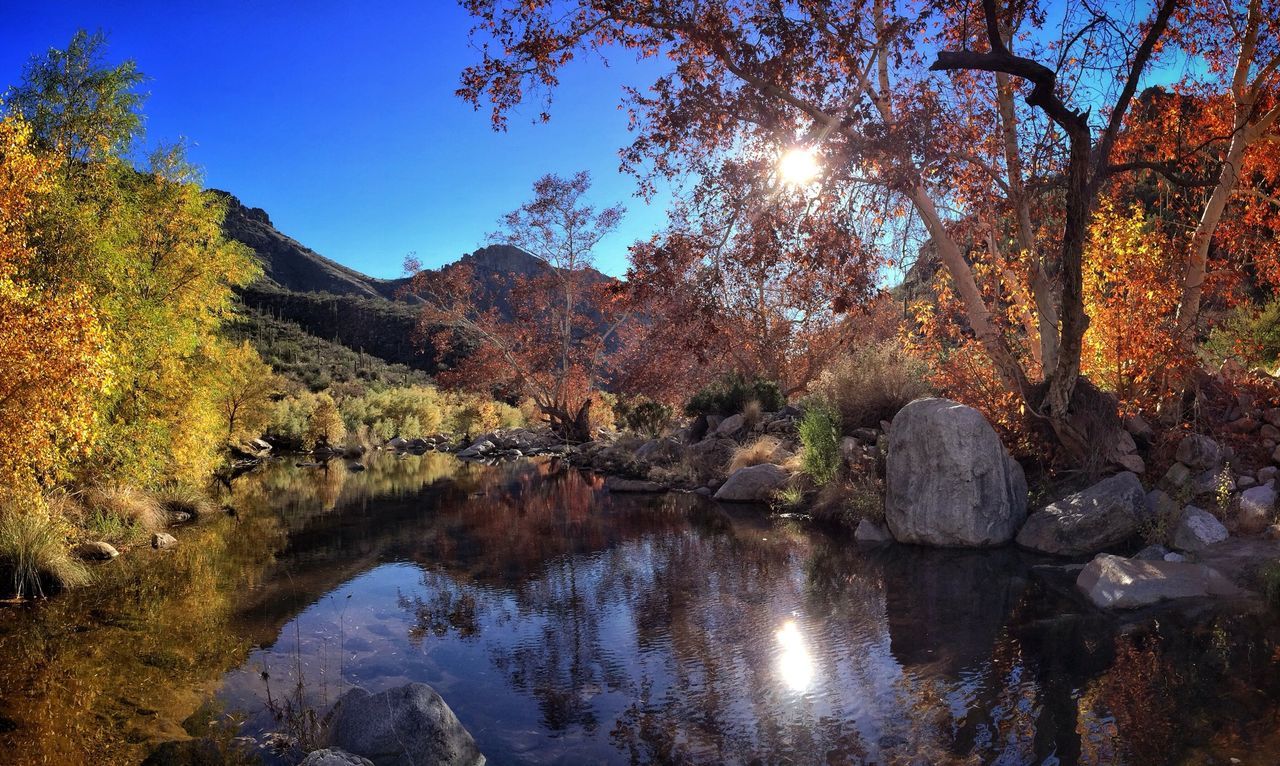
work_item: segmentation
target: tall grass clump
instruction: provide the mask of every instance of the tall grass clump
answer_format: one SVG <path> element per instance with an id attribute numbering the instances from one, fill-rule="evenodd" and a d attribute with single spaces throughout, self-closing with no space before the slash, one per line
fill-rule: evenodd
<path id="1" fill-rule="evenodd" d="M 837 415 L 832 409 L 818 402 L 813 402 L 806 408 L 799 427 L 799 434 L 803 446 L 802 455 L 802 470 L 812 478 L 815 483 L 820 486 L 828 484 L 835 478 L 840 466 L 839 427 Z"/>
<path id="2" fill-rule="evenodd" d="M 185 514 L 190 517 L 195 518 L 212 513 L 218 507 L 207 494 L 196 488 L 186 484 L 172 483 L 164 486 L 155 493 L 155 499 L 167 514 Z"/>
<path id="3" fill-rule="evenodd" d="M 90 515 L 96 514 L 117 519 L 130 526 L 136 527 L 146 532 L 152 532 L 167 526 L 168 516 L 162 504 L 153 496 L 135 488 L 119 486 L 98 486 L 85 491 L 83 504 Z"/>
<path id="4" fill-rule="evenodd" d="M 927 377 L 928 370 L 924 362 L 911 355 L 894 341 L 856 347 L 829 366 L 811 387 L 811 394 L 829 404 L 838 414 L 844 433 L 860 427 L 874 427 L 884 420 L 890 420 L 905 404 L 932 393 Z"/>
<path id="5" fill-rule="evenodd" d="M 89 583 L 89 572 L 83 563 L 73 558 L 68 551 L 64 526 L 43 511 L 32 509 L 20 510 L 10 507 L 0 510 L 0 578 L 0 590 L 7 590 L 19 598 L 37 598 L 45 596 L 48 590 L 80 586 Z"/>
<path id="6" fill-rule="evenodd" d="M 768 463 L 780 465 L 792 457 L 792 453 L 783 447 L 780 440 L 771 436 L 763 436 L 750 443 L 741 446 L 735 449 L 728 469 L 732 473 L 742 468 Z"/>

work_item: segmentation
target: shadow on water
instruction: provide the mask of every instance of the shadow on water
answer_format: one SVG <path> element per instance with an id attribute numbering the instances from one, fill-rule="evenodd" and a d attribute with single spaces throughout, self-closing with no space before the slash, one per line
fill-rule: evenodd
<path id="1" fill-rule="evenodd" d="M 277 732 L 310 738 L 321 712 L 346 688 L 359 684 L 374 691 L 418 680 L 439 690 L 493 763 L 1172 763 L 1275 762 L 1280 692 L 1277 623 L 1267 615 L 1187 617 L 1173 611 L 1124 627 L 1082 608 L 1032 572 L 1033 561 L 1013 549 L 981 552 L 859 547 L 843 534 L 683 496 L 610 496 L 592 476 L 537 461 L 492 468 L 459 464 L 452 457 L 376 454 L 362 473 L 274 464 L 239 479 L 232 490 L 239 520 L 220 518 L 185 531 L 175 556 L 138 552 L 104 568 L 102 585 L 40 606 L 5 612 L 0 634 L 0 748 L 19 763 L 134 763 L 160 740 L 209 732 L 208 723 L 234 713 L 235 732 L 262 740 Z"/>

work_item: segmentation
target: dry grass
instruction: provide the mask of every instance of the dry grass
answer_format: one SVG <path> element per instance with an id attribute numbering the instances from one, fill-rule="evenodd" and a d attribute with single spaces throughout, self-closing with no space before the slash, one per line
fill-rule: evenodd
<path id="1" fill-rule="evenodd" d="M 752 399 L 745 404 L 742 411 L 745 426 L 748 430 L 753 429 L 761 422 L 764 411 L 760 401 L 756 399 Z"/>
<path id="2" fill-rule="evenodd" d="M 783 465 L 796 456 L 783 447 L 779 439 L 771 436 L 764 436 L 735 450 L 731 459 L 728 470 L 732 473 L 742 468 L 768 463 Z"/>
<path id="3" fill-rule="evenodd" d="M 166 526 L 168 521 L 166 510 L 155 497 L 134 488 L 114 486 L 99 486 L 88 490 L 84 496 L 84 505 L 90 514 L 96 513 L 106 517 L 115 517 L 130 526 L 137 527 L 147 532 L 153 532 Z"/>
<path id="4" fill-rule="evenodd" d="M 892 341 L 856 348 L 832 364 L 811 387 L 811 393 L 828 403 L 839 415 L 843 432 L 848 433 L 857 428 L 878 425 L 881 420 L 889 420 L 906 404 L 931 392 L 924 363 L 910 355 Z"/>
<path id="5" fill-rule="evenodd" d="M 45 513 L 37 511 L 27 512 L 10 509 L 0 514 L 0 569 L 5 579 L 0 589 L 7 590 L 19 598 L 36 598 L 46 596 L 46 590 L 79 586 L 89 582 L 90 575 L 85 565 L 71 556 L 68 551 L 64 525 Z"/>
<path id="6" fill-rule="evenodd" d="M 155 493 L 155 499 L 168 514 L 184 513 L 193 518 L 209 514 L 218 509 L 217 505 L 203 492 L 187 485 L 177 484 L 170 484 Z"/>
<path id="7" fill-rule="evenodd" d="M 837 523 L 850 528 L 855 528 L 860 520 L 865 519 L 877 522 L 884 521 L 884 492 L 881 480 L 873 475 L 862 474 L 853 476 L 845 475 L 827 484 L 820 489 L 812 504 L 811 513 L 814 518 Z"/>

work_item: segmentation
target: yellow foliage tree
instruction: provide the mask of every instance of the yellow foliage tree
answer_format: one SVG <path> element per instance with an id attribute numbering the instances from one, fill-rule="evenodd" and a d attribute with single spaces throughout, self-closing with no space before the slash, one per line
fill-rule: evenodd
<path id="1" fill-rule="evenodd" d="M 270 421 L 273 398 L 282 388 L 282 382 L 247 340 L 237 345 L 229 344 L 219 350 L 215 372 L 217 405 L 224 426 L 227 443 L 259 437 Z"/>
<path id="2" fill-rule="evenodd" d="M 312 410 L 305 437 L 306 446 L 310 449 L 321 447 L 336 447 L 346 435 L 346 429 L 336 404 L 331 396 L 325 391 L 316 396 L 316 407 Z"/>
<path id="3" fill-rule="evenodd" d="M 70 459 L 87 453 L 95 434 L 95 404 L 110 380 L 100 319 L 86 289 L 62 281 L 45 285 L 29 277 L 37 254 L 32 245 L 31 224 L 40 206 L 57 185 L 58 159 L 35 154 L 30 147 L 30 129 L 15 115 L 0 120 L 0 486 L 24 493 L 37 492 L 40 486 L 64 476 Z"/>

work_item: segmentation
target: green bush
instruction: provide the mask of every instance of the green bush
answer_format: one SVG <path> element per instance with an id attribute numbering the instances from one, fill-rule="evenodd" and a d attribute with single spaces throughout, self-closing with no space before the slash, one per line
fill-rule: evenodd
<path id="1" fill-rule="evenodd" d="M 840 465 L 839 432 L 837 416 L 832 410 L 819 404 L 815 404 L 806 408 L 799 427 L 799 434 L 803 445 L 802 460 L 802 469 L 820 486 L 828 484 L 836 477 Z"/>
<path id="2" fill-rule="evenodd" d="M 1237 307 L 1212 331 L 1204 346 L 1206 351 L 1218 361 L 1237 356 L 1248 366 L 1262 366 L 1273 370 L 1280 357 L 1280 300 L 1273 300 L 1261 306 L 1247 304 Z"/>
<path id="3" fill-rule="evenodd" d="M 675 413 L 670 406 L 645 398 L 624 399 L 620 398 L 613 405 L 616 424 L 626 429 L 651 436 L 658 436 L 667 426 Z"/>
<path id="4" fill-rule="evenodd" d="M 764 411 L 777 411 L 786 405 L 786 399 L 777 383 L 757 378 L 749 381 L 737 373 L 721 378 L 695 394 L 686 405 L 685 411 L 688 416 L 708 415 L 729 416 L 742 412 L 750 402 L 757 402 Z"/>

